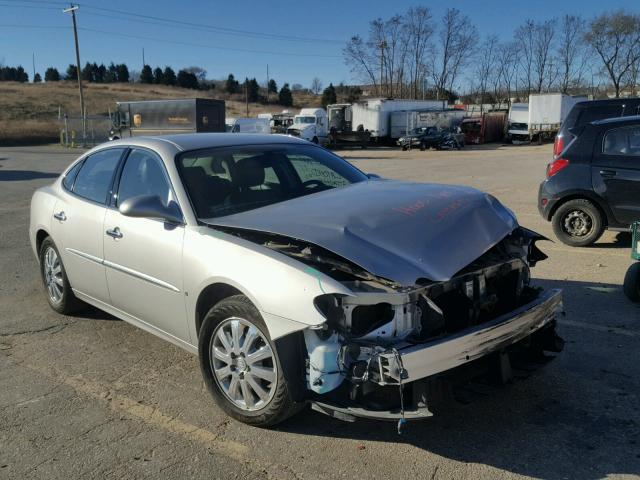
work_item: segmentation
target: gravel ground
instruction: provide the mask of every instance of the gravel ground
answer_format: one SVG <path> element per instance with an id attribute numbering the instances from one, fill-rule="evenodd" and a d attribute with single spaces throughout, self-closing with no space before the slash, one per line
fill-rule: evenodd
<path id="1" fill-rule="evenodd" d="M 626 300 L 620 286 L 630 261 L 630 236 L 608 232 L 594 248 L 575 249 L 549 241 L 539 245 L 550 257 L 532 270 L 536 283 L 548 288 L 564 288 L 566 316 L 560 320 L 559 331 L 567 342 L 563 354 L 536 375 L 473 400 L 470 404 L 447 406 L 437 417 L 412 425 L 399 437 L 393 424 L 362 421 L 350 425 L 308 410 L 273 430 L 256 429 L 231 420 L 215 407 L 201 380 L 196 357 L 95 309 L 90 309 L 75 317 L 63 317 L 48 309 L 27 235 L 30 197 L 35 188 L 50 183 L 79 153 L 54 147 L 0 148 L 0 289 L 0 478 L 296 478 L 625 478 L 640 476 L 640 365 L 637 352 L 640 341 L 640 308 Z M 472 185 L 494 194 L 518 215 L 521 224 L 553 238 L 550 226 L 536 214 L 536 192 L 552 147 L 544 146 L 493 146 L 453 152 L 403 152 L 393 149 L 348 150 L 340 153 L 363 170 L 390 178 Z"/>

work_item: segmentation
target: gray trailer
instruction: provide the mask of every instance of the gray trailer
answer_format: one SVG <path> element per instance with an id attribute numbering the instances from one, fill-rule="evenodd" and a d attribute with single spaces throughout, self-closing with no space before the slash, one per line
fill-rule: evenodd
<path id="1" fill-rule="evenodd" d="M 215 132 L 225 132 L 225 102 L 220 100 L 194 98 L 189 99 L 154 100 L 146 101 L 117 102 L 115 111 L 111 114 L 112 128 L 109 136 L 110 140 L 135 136 L 186 133 Z"/>
<path id="2" fill-rule="evenodd" d="M 369 145 L 370 139 L 370 132 L 366 131 L 361 126 L 354 131 L 352 119 L 352 104 L 332 104 L 327 106 L 328 121 L 329 129 L 329 144 L 334 148 L 342 146 L 359 146 L 364 149 Z"/>
<path id="3" fill-rule="evenodd" d="M 465 115 L 464 110 L 452 109 L 423 109 L 421 110 L 412 110 L 392 112 L 390 116 L 390 134 L 391 138 L 400 138 L 419 128 L 435 127 L 439 130 L 446 130 L 451 131 L 455 130 L 462 121 Z"/>

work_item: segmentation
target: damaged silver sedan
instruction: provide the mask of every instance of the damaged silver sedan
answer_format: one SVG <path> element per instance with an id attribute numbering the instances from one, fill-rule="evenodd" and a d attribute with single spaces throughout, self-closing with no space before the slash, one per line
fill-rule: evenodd
<path id="1" fill-rule="evenodd" d="M 361 417 L 403 421 L 431 416 L 443 386 L 485 376 L 505 382 L 518 362 L 541 364 L 563 345 L 555 333 L 555 317 L 562 307 L 560 290 L 543 291 L 530 285 L 530 267 L 547 257 L 535 246 L 543 237 L 519 226 L 512 212 L 489 195 L 467 187 L 387 181 L 367 175 L 321 147 L 291 137 L 226 134 L 182 135 L 121 140 L 93 149 L 74 162 L 53 185 L 38 190 L 32 199 L 30 234 L 49 304 L 58 312 L 70 313 L 86 302 L 199 355 L 203 377 L 217 404 L 233 417 L 249 424 L 267 426 L 283 421 L 305 405 L 346 421 Z"/>

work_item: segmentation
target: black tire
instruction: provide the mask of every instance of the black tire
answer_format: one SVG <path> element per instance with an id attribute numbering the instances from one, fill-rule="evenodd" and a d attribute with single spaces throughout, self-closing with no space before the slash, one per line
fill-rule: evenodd
<path id="1" fill-rule="evenodd" d="M 602 235 L 605 229 L 604 220 L 602 213 L 593 203 L 585 199 L 575 199 L 568 201 L 560 206 L 554 214 L 551 220 L 553 229 L 555 234 L 560 241 L 570 246 L 582 247 L 590 245 L 596 242 Z"/>
<path id="2" fill-rule="evenodd" d="M 421 142 L 420 145 L 420 151 L 425 151 L 426 149 L 426 144 L 423 142 Z"/>
<path id="3" fill-rule="evenodd" d="M 69 283 L 63 263 L 59 252 L 51 237 L 46 237 L 40 246 L 39 257 L 41 278 L 44 286 L 47 300 L 52 309 L 61 314 L 67 315 L 76 312 L 86 305 L 76 298 Z M 48 286 L 48 279 L 46 257 L 50 250 L 54 251 L 60 266 L 59 280 L 62 284 L 60 287 L 61 293 L 58 301 L 53 297 Z"/>
<path id="4" fill-rule="evenodd" d="M 312 143 L 316 144 L 320 143 L 319 142 L 318 138 L 314 136 L 312 140 Z"/>
<path id="5" fill-rule="evenodd" d="M 626 273 L 624 281 L 623 288 L 625 294 L 631 301 L 636 303 L 640 302 L 640 262 L 636 262 L 630 266 Z"/>
<path id="6" fill-rule="evenodd" d="M 249 299 L 243 295 L 236 295 L 223 300 L 210 309 L 204 319 L 199 335 L 199 354 L 201 370 L 206 384 L 217 405 L 227 414 L 237 420 L 250 425 L 262 427 L 268 427 L 280 423 L 296 413 L 303 407 L 305 403 L 297 403 L 293 401 L 290 386 L 284 375 L 279 355 L 274 343 L 270 338 L 267 328 L 259 312 Z M 276 384 L 272 395 L 267 403 L 258 410 L 249 410 L 238 407 L 225 393 L 215 377 L 212 355 L 212 345 L 219 326 L 231 318 L 236 318 L 244 320 L 259 330 L 273 352 L 272 359 L 276 367 Z"/>

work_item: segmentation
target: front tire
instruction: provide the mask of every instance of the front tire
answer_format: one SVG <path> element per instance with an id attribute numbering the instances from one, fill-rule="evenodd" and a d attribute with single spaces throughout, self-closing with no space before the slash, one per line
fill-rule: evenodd
<path id="1" fill-rule="evenodd" d="M 601 236 L 605 229 L 603 216 L 600 210 L 591 202 L 585 199 L 575 199 L 566 202 L 559 207 L 552 217 L 552 226 L 555 234 L 560 241 L 570 246 L 582 247 L 590 245 L 596 242 Z"/>
<path id="2" fill-rule="evenodd" d="M 289 386 L 283 372 L 278 353 L 259 312 L 245 295 L 236 295 L 223 300 L 209 310 L 203 322 L 199 335 L 199 353 L 201 369 L 207 386 L 217 405 L 230 416 L 244 423 L 256 426 L 265 427 L 276 425 L 296 413 L 300 406 L 292 400 Z"/>
<path id="3" fill-rule="evenodd" d="M 69 283 L 63 263 L 58 250 L 55 244 L 51 238 L 47 237 L 42 242 L 39 253 L 40 267 L 40 271 L 48 302 L 52 309 L 61 314 L 68 315 L 80 309 L 83 305 L 81 301 L 76 298 Z"/>
<path id="4" fill-rule="evenodd" d="M 636 303 L 640 302 L 640 262 L 636 262 L 630 266 L 626 273 L 624 281 L 623 288 L 625 294 L 631 301 Z"/>

